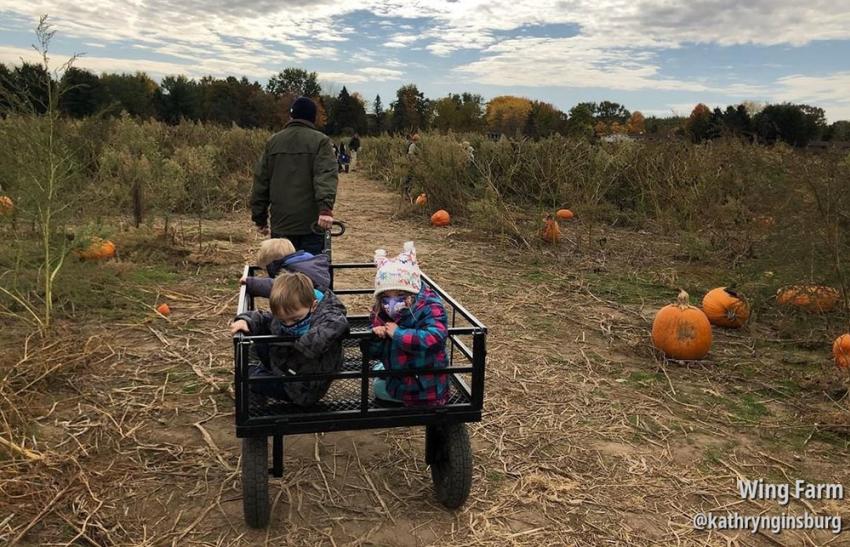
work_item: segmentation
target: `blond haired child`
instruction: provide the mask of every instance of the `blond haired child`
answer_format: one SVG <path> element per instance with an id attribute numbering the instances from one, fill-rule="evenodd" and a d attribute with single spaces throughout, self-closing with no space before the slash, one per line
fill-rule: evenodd
<path id="1" fill-rule="evenodd" d="M 257 254 L 257 265 L 266 269 L 268 277 L 244 277 L 239 281 L 246 286 L 248 294 L 257 297 L 269 297 L 271 292 L 274 278 L 283 271 L 304 273 L 312 282 L 315 288 L 322 290 L 330 287 L 330 270 L 328 258 L 325 254 L 314 255 L 306 251 L 297 251 L 291 241 L 285 238 L 272 238 L 263 241 Z"/>

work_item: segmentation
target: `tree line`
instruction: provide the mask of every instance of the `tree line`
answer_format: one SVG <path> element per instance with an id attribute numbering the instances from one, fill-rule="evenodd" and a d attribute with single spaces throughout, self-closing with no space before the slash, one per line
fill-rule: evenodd
<path id="1" fill-rule="evenodd" d="M 122 111 L 141 119 L 155 119 L 171 124 L 190 120 L 252 128 L 280 129 L 286 123 L 291 102 L 301 95 L 314 98 L 319 108 L 317 126 L 331 135 L 358 132 L 362 134 L 399 133 L 431 129 L 443 132 L 485 132 L 501 135 L 537 138 L 557 134 L 584 137 L 603 137 L 617 134 L 678 136 L 698 142 L 731 135 L 766 143 L 783 141 L 795 146 L 804 146 L 813 140 L 850 140 L 850 122 L 842 121 L 827 125 L 822 108 L 786 103 L 761 106 L 750 103 L 712 109 L 699 103 L 689 117 L 646 117 L 612 101 L 578 103 L 566 113 L 547 102 L 507 95 L 495 97 L 486 102 L 481 95 L 470 93 L 453 94 L 430 100 L 413 83 L 400 87 L 392 101 L 386 107 L 379 94 L 368 104 L 363 96 L 344 87 L 337 93 L 327 93 L 318 82 L 317 73 L 298 68 L 287 68 L 270 78 L 265 86 L 244 77 L 190 79 L 183 75 L 167 76 L 158 83 L 143 72 L 98 74 L 72 66 L 65 70 L 58 84 L 63 91 L 58 106 L 63 114 L 75 119 L 98 115 L 119 115 Z M 24 63 L 10 68 L 0 63 L 0 112 L 17 104 L 39 114 L 46 111 L 48 75 L 41 64 Z"/>

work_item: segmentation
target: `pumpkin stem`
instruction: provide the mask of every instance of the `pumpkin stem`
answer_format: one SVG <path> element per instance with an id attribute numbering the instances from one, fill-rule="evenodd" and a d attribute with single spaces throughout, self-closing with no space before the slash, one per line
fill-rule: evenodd
<path id="1" fill-rule="evenodd" d="M 681 288 L 677 298 L 679 306 L 683 308 L 683 309 L 689 307 L 689 297 L 688 293 Z"/>

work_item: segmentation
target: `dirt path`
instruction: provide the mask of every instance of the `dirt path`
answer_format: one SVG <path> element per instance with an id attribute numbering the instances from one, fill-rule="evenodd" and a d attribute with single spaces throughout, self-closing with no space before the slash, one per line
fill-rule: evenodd
<path id="1" fill-rule="evenodd" d="M 733 504 L 742 514 L 779 513 L 784 509 L 768 502 L 742 502 L 734 490 L 737 475 L 781 481 L 802 479 L 850 484 L 845 448 L 813 439 L 794 401 L 759 391 L 755 400 L 728 385 L 746 382 L 745 370 L 732 367 L 660 368 L 644 348 L 651 309 L 605 301 L 589 291 L 583 275 L 550 251 L 534 254 L 482 242 L 463 229 L 432 229 L 421 219 L 392 219 L 398 199 L 375 183 L 351 174 L 341 180 L 336 216 L 348 223 L 348 233 L 334 243 L 335 261 L 369 261 L 375 248 L 399 249 L 405 240 L 414 238 L 423 269 L 490 327 L 484 422 L 471 426 L 475 456 L 474 486 L 469 503 L 455 514 L 444 510 L 433 499 L 421 430 L 412 429 L 308 435 L 287 439 L 284 478 L 270 481 L 274 508 L 268 531 L 251 531 L 242 524 L 238 445 L 234 433 L 231 395 L 232 347 L 224 331 L 235 306 L 234 283 L 257 243 L 244 218 L 215 224 L 217 252 L 191 276 L 162 288 L 175 310 L 170 321 L 127 322 L 110 335 L 100 363 L 91 357 L 85 376 L 57 388 L 56 405 L 32 426 L 43 447 L 79 461 L 80 476 L 66 480 L 88 482 L 76 501 L 37 525 L 23 542 L 72 537 L 95 544 L 314 545 L 466 545 L 727 544 L 727 538 L 737 538 L 741 545 L 818 544 L 848 540 L 828 533 L 751 534 L 694 532 L 692 514 Z M 725 357 L 738 364 L 765 357 L 746 336 L 726 339 L 737 353 Z M 847 501 L 813 502 L 820 513 L 850 516 Z M 788 511 L 806 509 L 794 501 Z"/>

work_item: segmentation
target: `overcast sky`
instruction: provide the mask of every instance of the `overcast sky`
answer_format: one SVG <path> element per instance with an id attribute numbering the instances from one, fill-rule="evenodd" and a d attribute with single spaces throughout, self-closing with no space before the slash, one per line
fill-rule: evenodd
<path id="1" fill-rule="evenodd" d="M 714 105 L 736 104 L 744 100 L 805 102 L 825 108 L 829 120 L 850 119 L 850 0 L 459 0 L 363 0 L 355 1 L 303 0 L 0 0 L 0 62 L 13 65 L 30 56 L 38 15 L 49 14 L 57 32 L 52 48 L 58 63 L 74 53 L 85 53 L 77 65 L 99 72 L 146 71 L 157 80 L 167 74 L 243 76 L 263 82 L 287 65 L 319 72 L 320 81 L 362 93 L 370 102 L 379 92 L 386 106 L 402 84 L 414 82 L 431 99 L 453 92 L 474 91 L 488 98 L 505 93 L 548 101 L 565 111 L 579 101 L 613 100 L 649 115 L 687 114 L 698 101 Z"/>

